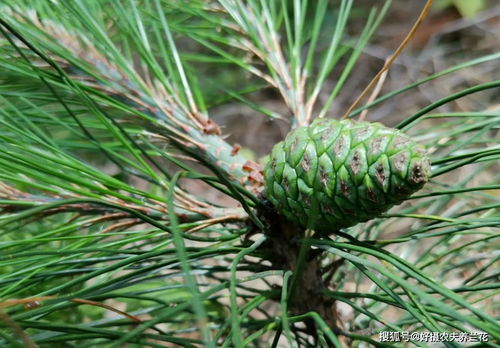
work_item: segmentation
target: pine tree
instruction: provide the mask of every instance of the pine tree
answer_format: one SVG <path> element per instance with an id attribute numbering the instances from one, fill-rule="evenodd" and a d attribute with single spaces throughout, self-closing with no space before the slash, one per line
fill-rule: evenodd
<path id="1" fill-rule="evenodd" d="M 359 59 L 389 9 L 389 0 L 367 11 L 350 0 L 333 5 L 328 1 L 150 0 L 4 0 L 0 8 L 0 346 L 13 347 L 244 347 L 304 347 L 383 346 L 384 332 L 484 332 L 492 343 L 500 334 L 494 300 L 499 288 L 496 247 L 500 222 L 498 190 L 498 130 L 500 118 L 499 108 L 477 105 L 463 111 L 436 112 L 437 108 L 479 93 L 498 92 L 500 81 L 474 82 L 407 115 L 393 128 L 363 120 L 366 112 L 448 75 L 485 64 L 498 64 L 498 53 L 466 61 L 369 101 L 342 116 L 332 114 L 332 107 L 349 81 Z M 227 141 L 224 127 L 214 120 L 215 105 L 238 101 L 275 122 L 288 121 L 291 132 L 264 161 L 248 158 L 238 144 Z M 252 92 L 272 89 L 284 104 L 281 113 L 252 101 Z M 238 203 L 217 204 L 191 189 L 193 182 L 201 183 Z M 365 17 L 364 27 L 355 37 L 349 27 L 356 9 Z M 389 68 L 397 53 L 386 64 L 374 82 Z M 333 87 L 328 83 L 333 73 L 339 74 Z M 349 142 L 341 156 L 341 138 Z"/>

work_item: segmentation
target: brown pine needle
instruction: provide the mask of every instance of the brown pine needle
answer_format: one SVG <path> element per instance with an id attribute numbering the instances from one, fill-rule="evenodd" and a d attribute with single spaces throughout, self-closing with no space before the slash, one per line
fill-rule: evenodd
<path id="1" fill-rule="evenodd" d="M 367 104 L 369 104 L 373 102 L 379 94 L 381 90 L 387 76 L 388 70 L 387 70 L 382 73 L 376 86 L 372 93 L 368 99 Z M 369 109 L 364 109 L 360 116 L 358 120 L 360 121 L 364 121 L 368 113 Z"/>
<path id="2" fill-rule="evenodd" d="M 40 301 L 51 299 L 55 299 L 55 296 L 40 296 L 36 297 L 17 299 L 12 299 L 0 302 L 0 308 L 4 308 L 16 305 L 23 304 L 29 307 L 36 307 L 40 305 Z M 135 322 L 141 322 L 141 319 L 133 315 L 127 313 L 111 306 L 103 303 L 89 300 L 78 298 L 72 298 L 74 299 L 69 299 L 69 301 L 80 304 L 84 304 L 89 305 L 100 307 L 111 311 L 124 316 L 130 319 Z"/>
<path id="3" fill-rule="evenodd" d="M 126 312 L 120 310 L 109 305 L 99 302 L 83 299 L 77 298 L 76 298 L 69 300 L 75 303 L 84 304 L 95 306 L 110 310 L 111 311 L 124 316 L 138 323 L 143 322 L 139 318 Z"/>
<path id="4" fill-rule="evenodd" d="M 6 327 L 10 327 L 15 334 L 21 339 L 24 344 L 25 348 L 38 348 L 39 346 L 34 343 L 31 339 L 24 331 L 22 327 L 18 324 L 9 316 L 1 310 L 0 311 L 0 320 Z"/>
<path id="5" fill-rule="evenodd" d="M 352 111 L 359 103 L 378 80 L 384 72 L 388 70 L 395 60 L 405 48 L 413 37 L 421 24 L 428 14 L 434 0 L 427 0 L 427 1 L 413 26 L 409 32 L 396 50 L 390 58 L 386 62 L 382 68 L 370 82 L 359 96 L 353 103 L 345 113 L 342 117 L 342 119 L 346 119 Z"/>

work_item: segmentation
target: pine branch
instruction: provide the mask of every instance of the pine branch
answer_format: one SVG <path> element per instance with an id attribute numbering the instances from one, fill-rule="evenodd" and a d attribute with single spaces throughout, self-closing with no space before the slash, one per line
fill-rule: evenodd
<path id="1" fill-rule="evenodd" d="M 256 1 L 218 0 L 216 4 L 207 5 L 194 14 L 200 16 L 219 28 L 222 33 L 226 33 L 227 37 L 223 37 L 202 33 L 183 32 L 219 55 L 263 80 L 278 91 L 292 118 L 293 127 L 307 125 L 317 116 L 324 117 L 352 70 L 361 53 L 383 18 L 391 2 L 386 0 L 380 9 L 373 8 L 362 32 L 350 55 L 337 83 L 328 95 L 318 114 L 319 95 L 325 93 L 325 81 L 340 60 L 349 50 L 345 30 L 353 4 L 353 0 L 342 0 L 338 11 L 335 15 L 335 24 L 334 29 L 325 19 L 328 13 L 328 0 L 323 0 L 309 3 L 305 1 L 293 1 L 293 6 L 287 1 L 278 1 L 274 2 Z M 230 54 L 213 43 L 217 43 L 241 50 L 246 56 L 242 58 Z M 331 40 L 323 51 L 318 53 L 318 42 L 323 35 L 331 35 Z M 203 16 L 203 10 L 219 14 L 219 16 Z"/>
<path id="2" fill-rule="evenodd" d="M 1 226 L 27 218 L 32 221 L 48 216 L 70 212 L 76 213 L 80 216 L 90 215 L 98 217 L 86 222 L 90 225 L 105 222 L 126 220 L 127 227 L 140 223 L 151 223 L 151 221 L 162 221 L 167 227 L 168 223 L 168 210 L 165 204 L 157 201 L 146 204 L 132 204 L 116 198 L 104 198 L 98 201 L 86 198 L 79 195 L 68 194 L 60 195 L 35 195 L 26 193 L 4 183 L 0 183 L 0 211 L 2 218 L 0 222 Z M 203 228 L 222 223 L 238 221 L 245 221 L 248 217 L 244 210 L 240 208 L 220 208 L 195 201 L 180 190 L 177 190 L 174 202 L 175 214 L 180 222 L 185 224 L 194 222 L 195 224 L 188 224 L 185 230 L 189 232 L 194 232 Z M 112 229 L 118 227 L 114 224 Z M 130 218 L 134 219 L 131 224 Z"/>
<path id="3" fill-rule="evenodd" d="M 17 14 L 10 19 L 18 21 L 15 25 L 32 26 L 41 32 L 37 43 L 50 50 L 50 60 L 42 61 L 43 57 L 30 57 L 41 68 L 49 68 L 51 81 L 55 83 L 64 83 L 71 79 L 87 92 L 99 97 L 101 102 L 104 98 L 112 98 L 114 103 L 123 103 L 136 117 L 125 119 L 129 122 L 136 123 L 147 128 L 150 132 L 162 134 L 181 148 L 186 148 L 199 153 L 202 160 L 218 167 L 237 183 L 245 186 L 253 192 L 258 193 L 262 184 L 262 176 L 258 165 L 246 159 L 235 151 L 233 147 L 223 140 L 219 126 L 196 108 L 193 103 L 185 104 L 174 87 L 167 81 L 153 78 L 149 72 L 142 78 L 139 73 L 134 72 L 134 79 L 130 78 L 130 71 L 125 71 L 99 51 L 83 33 L 69 31 L 51 20 L 39 20 L 33 12 L 28 18 Z M 64 56 L 56 54 L 60 50 L 64 51 Z M 14 55 L 11 59 L 19 59 Z M 133 69 L 129 62 L 128 68 Z"/>

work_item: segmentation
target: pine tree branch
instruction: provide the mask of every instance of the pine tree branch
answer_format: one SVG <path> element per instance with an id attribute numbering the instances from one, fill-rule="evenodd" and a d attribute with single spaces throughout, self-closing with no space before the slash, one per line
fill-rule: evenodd
<path id="1" fill-rule="evenodd" d="M 268 6 L 265 2 L 261 2 L 261 8 L 254 2 L 245 3 L 234 0 L 219 0 L 222 10 L 228 13 L 236 25 L 237 30 L 242 36 L 236 46 L 249 52 L 265 64 L 269 73 L 265 74 L 259 71 L 256 75 L 263 78 L 279 91 L 285 103 L 299 126 L 305 125 L 307 121 L 305 102 L 306 73 L 300 65 L 290 66 L 286 59 L 280 36 L 275 27 L 275 21 Z M 255 69 L 249 70 L 255 74 Z"/>
<path id="2" fill-rule="evenodd" d="M 77 195 L 53 196 L 34 195 L 26 193 L 4 183 L 0 183 L 0 211 L 3 216 L 0 224 L 4 225 L 27 217 L 32 220 L 57 214 L 72 212 L 76 213 L 80 216 L 85 215 L 92 215 L 98 217 L 88 221 L 88 225 L 106 222 L 127 220 L 121 223 L 128 225 L 151 222 L 151 220 L 168 222 L 168 209 L 163 203 L 158 202 L 142 205 L 131 204 L 114 198 L 110 199 L 105 197 L 100 201 L 93 201 Z M 246 221 L 248 216 L 242 208 L 221 208 L 204 204 L 196 205 L 197 201 L 182 195 L 177 195 L 174 204 L 175 214 L 181 223 L 198 223 L 193 227 L 189 227 L 190 233 L 202 228 L 221 223 L 235 221 Z M 117 228 L 116 223 L 113 228 Z"/>
<path id="3" fill-rule="evenodd" d="M 126 72 L 118 65 L 101 53 L 84 34 L 67 30 L 51 20 L 39 20 L 33 15 L 25 18 L 17 14 L 13 16 L 17 21 L 17 25 L 32 26 L 46 34 L 45 41 L 40 36 L 37 44 L 51 50 L 50 57 L 53 63 L 57 63 L 60 69 L 50 76 L 53 82 L 64 83 L 69 78 L 77 83 L 95 96 L 104 95 L 134 110 L 135 117 L 126 120 L 146 127 L 151 132 L 163 134 L 171 140 L 200 153 L 202 159 L 220 168 L 233 180 L 255 193 L 260 191 L 262 184 L 261 178 L 243 168 L 250 166 L 258 168 L 257 164 L 246 159 L 234 151 L 232 146 L 223 140 L 219 126 L 191 105 L 186 105 L 168 83 L 150 77 L 142 79 L 137 72 L 133 80 L 128 77 Z M 38 66 L 43 69 L 50 65 L 54 68 L 50 61 L 41 61 L 39 57 L 32 57 Z M 55 53 L 54 43 L 58 45 L 57 49 L 66 52 L 64 57 Z"/>

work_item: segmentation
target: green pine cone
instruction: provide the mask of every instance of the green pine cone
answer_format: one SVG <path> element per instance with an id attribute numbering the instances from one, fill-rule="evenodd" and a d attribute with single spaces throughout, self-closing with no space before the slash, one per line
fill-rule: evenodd
<path id="1" fill-rule="evenodd" d="M 423 146 L 416 143 L 407 135 L 398 130 L 385 127 L 379 123 L 357 122 L 350 120 L 339 121 L 325 118 L 315 120 L 311 125 L 297 128 L 287 135 L 285 139 L 274 146 L 269 161 L 264 169 L 265 189 L 267 197 L 278 211 L 289 220 L 301 226 L 323 230 L 331 230 L 348 227 L 376 217 L 423 187 L 430 175 L 430 164 Z"/>

